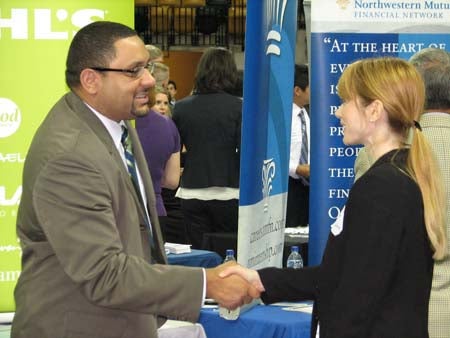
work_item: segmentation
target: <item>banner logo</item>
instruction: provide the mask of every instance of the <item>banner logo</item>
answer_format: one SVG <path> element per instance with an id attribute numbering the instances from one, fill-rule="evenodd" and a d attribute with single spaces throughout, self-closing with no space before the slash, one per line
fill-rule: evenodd
<path id="1" fill-rule="evenodd" d="M 268 13 L 272 22 L 272 26 L 270 31 L 268 33 L 266 41 L 270 41 L 266 51 L 266 55 L 272 54 L 280 56 L 281 52 L 280 48 L 277 44 L 281 42 L 281 35 L 286 7 L 287 0 L 272 0 L 268 2 L 269 9 Z"/>
<path id="2" fill-rule="evenodd" d="M 268 201 L 270 193 L 272 189 L 272 182 L 275 176 L 275 167 L 276 167 L 275 163 L 272 159 L 268 159 L 264 161 L 262 169 L 262 178 L 263 188 L 262 190 L 264 202 L 264 212 L 267 212 L 268 208 Z"/>
<path id="3" fill-rule="evenodd" d="M 34 31 L 34 39 L 39 40 L 70 40 L 77 30 L 72 31 L 72 35 L 69 37 L 69 29 L 65 31 L 54 31 L 52 27 L 53 19 L 62 22 L 67 22 L 73 25 L 70 30 L 74 27 L 79 29 L 94 21 L 105 19 L 105 11 L 98 9 L 84 9 L 78 10 L 72 13 L 65 9 L 57 9 L 56 11 L 51 9 L 34 9 L 33 13 Z M 0 40 L 2 37 L 2 29 L 9 28 L 11 31 L 11 39 L 16 40 L 28 40 L 30 35 L 30 30 L 28 26 L 30 9 L 13 8 L 9 18 L 5 18 L 0 9 Z"/>
<path id="4" fill-rule="evenodd" d="M 350 0 L 336 0 L 336 4 L 342 9 L 344 10 L 347 9 L 348 5 L 350 4 Z"/>
<path id="5" fill-rule="evenodd" d="M 15 133 L 19 127 L 21 122 L 21 113 L 19 107 L 14 102 L 9 99 L 5 98 L 0 98 L 0 138 L 4 138 L 9 136 Z"/>

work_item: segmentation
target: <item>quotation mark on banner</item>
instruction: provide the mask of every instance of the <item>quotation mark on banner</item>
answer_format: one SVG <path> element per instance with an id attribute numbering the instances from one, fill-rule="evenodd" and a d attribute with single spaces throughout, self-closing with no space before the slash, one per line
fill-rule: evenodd
<path id="1" fill-rule="evenodd" d="M 329 37 L 325 37 L 323 40 L 324 43 L 327 44 L 331 43 L 332 41 L 333 40 Z"/>

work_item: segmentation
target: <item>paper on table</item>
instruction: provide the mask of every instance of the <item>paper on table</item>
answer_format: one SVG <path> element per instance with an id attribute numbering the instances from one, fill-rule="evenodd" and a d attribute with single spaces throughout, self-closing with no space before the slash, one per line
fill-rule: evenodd
<path id="1" fill-rule="evenodd" d="M 285 234 L 287 234 L 294 237 L 295 236 L 308 236 L 309 234 L 309 226 L 304 227 L 298 226 L 300 227 L 291 227 L 285 228 Z"/>
<path id="2" fill-rule="evenodd" d="M 287 307 L 283 307 L 282 310 L 289 311 L 301 312 L 308 313 L 312 314 L 312 308 L 313 308 L 312 304 L 302 304 L 304 305 L 291 306 Z"/>
<path id="3" fill-rule="evenodd" d="M 187 253 L 191 252 L 191 245 L 185 244 L 172 243 L 166 242 L 164 245 L 166 251 L 170 252 L 168 253 L 178 254 Z"/>
<path id="4" fill-rule="evenodd" d="M 282 307 L 282 310 L 289 311 L 295 311 L 308 313 L 312 313 L 312 309 L 313 303 L 311 302 L 280 302 L 271 304 L 269 305 L 273 306 L 278 306 Z"/>

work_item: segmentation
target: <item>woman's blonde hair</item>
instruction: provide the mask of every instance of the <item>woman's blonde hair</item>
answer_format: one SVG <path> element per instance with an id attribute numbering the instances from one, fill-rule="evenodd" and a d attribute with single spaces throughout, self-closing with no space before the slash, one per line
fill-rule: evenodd
<path id="1" fill-rule="evenodd" d="M 404 141 L 402 147 L 410 147 L 406 168 L 407 172 L 411 178 L 417 182 L 422 194 L 426 230 L 434 252 L 433 258 L 436 260 L 441 259 L 445 256 L 447 248 L 447 241 L 445 229 L 446 209 L 445 195 L 443 189 L 443 184 L 438 163 L 430 146 L 421 131 L 418 122 L 424 108 L 425 90 L 422 78 L 416 69 L 408 62 L 399 58 L 388 57 L 384 58 L 371 58 L 357 61 L 346 68 L 338 83 L 338 95 L 345 101 L 357 98 L 365 107 L 375 100 L 381 100 L 388 115 L 388 119 L 391 129 L 400 135 Z M 411 145 L 407 141 L 411 129 L 413 132 Z"/>

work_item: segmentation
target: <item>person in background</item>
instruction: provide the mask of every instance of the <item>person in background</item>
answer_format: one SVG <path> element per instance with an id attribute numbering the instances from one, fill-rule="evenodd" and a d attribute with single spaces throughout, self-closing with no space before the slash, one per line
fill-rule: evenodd
<path id="1" fill-rule="evenodd" d="M 243 93 L 244 75 L 244 71 L 240 69 L 238 69 L 237 72 L 237 78 L 235 84 L 234 90 L 233 91 L 233 95 L 234 95 L 242 99 L 243 99 Z"/>
<path id="2" fill-rule="evenodd" d="M 182 144 L 186 147 L 184 168 L 179 189 L 177 195 L 181 200 L 181 206 L 184 216 L 189 237 L 193 248 L 198 249 L 202 248 L 203 234 L 210 232 L 237 232 L 238 222 L 239 177 L 240 163 L 241 122 L 242 114 L 242 100 L 232 94 L 236 83 L 237 69 L 232 53 L 224 48 L 214 47 L 206 50 L 200 59 L 196 73 L 194 91 L 192 95 L 177 101 L 173 111 L 173 119 L 179 130 Z"/>
<path id="3" fill-rule="evenodd" d="M 172 116 L 171 109 L 169 103 L 169 92 L 165 88 L 158 86 L 156 86 L 154 92 L 155 97 L 154 100 L 154 104 L 152 107 L 153 110 L 158 113 L 165 116 L 170 117 Z"/>
<path id="4" fill-rule="evenodd" d="M 437 157 L 443 175 L 447 206 L 446 223 L 447 238 L 450 234 L 450 159 L 448 150 L 450 146 L 450 54 L 446 51 L 435 48 L 426 48 L 414 54 L 409 61 L 421 74 L 425 84 L 426 96 L 424 113 L 421 115 L 420 122 L 424 135 L 430 143 Z M 429 332 L 430 338 L 450 338 L 450 247 L 447 247 L 447 254 L 444 260 L 434 262 L 433 278 L 429 306 Z"/>
<path id="5" fill-rule="evenodd" d="M 88 24 L 77 32 L 70 45 L 66 63 L 66 82 L 70 90 L 51 109 L 34 136 L 24 164 L 23 179 L 23 191 L 17 215 L 17 233 L 22 250 L 22 269 L 14 292 L 16 309 L 12 325 L 11 338 L 111 337 L 134 338 L 140 337 L 157 338 L 157 329 L 168 317 L 196 322 L 205 296 L 216 299 L 228 308 L 233 308 L 260 294 L 241 278 L 222 279 L 217 275 L 223 267 L 212 269 L 191 268 L 167 265 L 157 213 L 151 180 L 139 140 L 129 121 L 149 114 L 148 92 L 155 82 L 146 67 L 149 62 L 149 55 L 142 41 L 134 30 L 121 24 L 107 21 L 99 21 Z"/>
<path id="6" fill-rule="evenodd" d="M 165 222 L 167 214 L 161 194 L 162 187 L 172 189 L 178 188 L 180 176 L 180 137 L 177 128 L 171 119 L 166 116 L 168 109 L 168 94 L 166 90 L 160 86 L 156 86 L 153 92 L 155 96 L 154 104 L 147 115 L 136 120 L 136 129 L 141 143 L 151 176 L 156 199 L 156 209 L 158 214 L 164 241 L 167 241 L 165 234 Z"/>
<path id="7" fill-rule="evenodd" d="M 310 167 L 309 163 L 310 135 L 310 119 L 308 111 L 310 98 L 309 78 L 308 65 L 295 65 L 293 97 L 293 103 L 291 129 L 291 136 L 288 189 L 286 216 L 286 227 L 290 227 L 305 226 L 309 224 L 309 185 Z"/>
<path id="8" fill-rule="evenodd" d="M 168 84 L 169 79 L 170 71 L 168 66 L 164 64 L 159 62 L 155 62 L 154 65 L 154 69 L 152 74 L 155 79 L 156 85 L 160 86 L 166 89 Z"/>
<path id="9" fill-rule="evenodd" d="M 170 104 L 172 108 L 175 105 L 177 92 L 177 86 L 175 82 L 176 81 L 170 80 L 168 82 L 167 88 L 169 92 L 170 96 Z"/>
<path id="10" fill-rule="evenodd" d="M 145 47 L 147 50 L 150 56 L 150 62 L 160 62 L 160 63 L 164 62 L 164 56 L 162 50 L 159 48 L 157 46 L 148 44 L 149 45 L 145 45 Z"/>
<path id="11" fill-rule="evenodd" d="M 400 337 L 417 338 L 428 338 L 428 306 L 433 274 L 433 260 L 441 260 L 447 252 L 447 241 L 445 229 L 445 198 L 438 164 L 418 122 L 425 101 L 425 90 L 420 74 L 410 63 L 401 59 L 388 57 L 364 59 L 350 64 L 344 71 L 338 83 L 338 93 L 343 103 L 335 113 L 344 128 L 344 141 L 346 145 L 364 144 L 375 161 L 369 170 L 355 182 L 350 191 L 346 206 L 332 226 L 321 264 L 300 269 L 267 268 L 257 271 L 238 266 L 228 268 L 219 275 L 224 278 L 235 272 L 245 278 L 262 292 L 261 297 L 265 303 L 314 299 L 311 337 L 330 338 L 396 338 Z M 407 142 L 412 129 L 411 144 Z"/>

